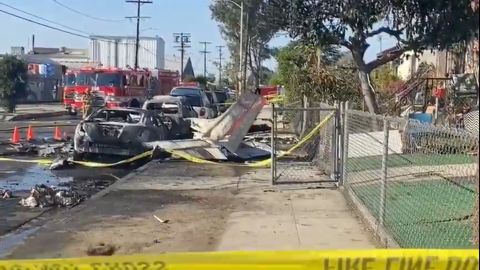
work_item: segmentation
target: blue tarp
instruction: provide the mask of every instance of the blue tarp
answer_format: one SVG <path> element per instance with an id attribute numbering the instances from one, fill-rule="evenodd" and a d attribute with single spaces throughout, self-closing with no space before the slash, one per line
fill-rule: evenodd
<path id="1" fill-rule="evenodd" d="M 433 118 L 432 114 L 424 113 L 413 113 L 409 115 L 410 120 L 411 119 L 414 119 L 422 123 L 427 123 L 431 124 L 433 120 Z"/>

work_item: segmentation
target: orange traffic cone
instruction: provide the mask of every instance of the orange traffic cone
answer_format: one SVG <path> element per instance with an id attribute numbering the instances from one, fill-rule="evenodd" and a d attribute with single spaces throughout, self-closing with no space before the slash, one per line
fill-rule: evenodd
<path id="1" fill-rule="evenodd" d="M 20 141 L 20 136 L 19 129 L 15 125 L 11 139 L 11 142 L 15 144 L 18 144 Z"/>
<path id="2" fill-rule="evenodd" d="M 29 125 L 27 132 L 27 141 L 30 141 L 34 139 L 34 133 L 33 129 L 31 125 Z"/>
<path id="3" fill-rule="evenodd" d="M 54 140 L 60 141 L 63 140 L 61 133 L 61 131 L 59 127 L 57 127 L 59 126 L 55 127 L 54 136 Z"/>

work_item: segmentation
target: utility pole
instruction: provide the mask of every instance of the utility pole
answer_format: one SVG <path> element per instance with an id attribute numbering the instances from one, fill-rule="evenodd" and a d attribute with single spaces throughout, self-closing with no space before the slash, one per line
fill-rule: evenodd
<path id="1" fill-rule="evenodd" d="M 243 94 L 243 67 L 243 50 L 244 44 L 243 40 L 244 28 L 244 5 L 243 0 L 241 0 L 240 3 L 240 37 L 239 44 L 240 42 L 239 55 L 239 87 L 238 92 L 240 95 Z"/>
<path id="2" fill-rule="evenodd" d="M 179 46 L 174 46 L 177 48 L 179 48 L 179 50 L 181 53 L 181 79 L 183 82 L 184 76 L 184 61 L 185 49 L 191 47 L 187 44 L 190 44 L 190 33 L 174 33 L 175 43 L 180 44 Z"/>
<path id="3" fill-rule="evenodd" d="M 222 51 L 225 46 L 217 46 L 219 53 L 219 85 L 221 88 L 222 84 L 222 65 L 223 55 L 223 51 Z"/>
<path id="4" fill-rule="evenodd" d="M 200 42 L 200 44 L 203 44 L 203 51 L 199 51 L 204 55 L 204 76 L 206 79 L 207 75 L 207 54 L 212 53 L 209 51 L 207 51 L 207 45 L 212 43 L 210 42 L 202 41 L 204 42 Z"/>
<path id="5" fill-rule="evenodd" d="M 142 0 L 128 0 L 125 2 L 129 3 L 133 3 L 137 4 L 137 15 L 135 16 L 126 17 L 126 18 L 131 19 L 135 19 L 137 20 L 136 29 L 136 34 L 135 53 L 135 70 L 139 68 L 138 62 L 139 48 L 140 37 L 139 39 L 140 31 L 140 19 L 145 19 L 150 17 L 142 17 L 140 16 L 141 12 L 141 5 L 144 4 L 149 4 L 153 3 L 152 1 Z"/>

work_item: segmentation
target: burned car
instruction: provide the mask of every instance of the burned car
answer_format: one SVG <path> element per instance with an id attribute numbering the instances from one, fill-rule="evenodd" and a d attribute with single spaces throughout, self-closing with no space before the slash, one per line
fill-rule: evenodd
<path id="1" fill-rule="evenodd" d="M 155 111 L 155 113 L 159 114 L 164 123 L 166 124 L 175 139 L 188 139 L 193 137 L 193 133 L 191 131 L 191 123 L 190 118 L 198 118 L 198 115 L 193 107 L 185 97 L 165 96 L 156 96 L 146 101 L 143 106 L 143 110 Z"/>
<path id="2" fill-rule="evenodd" d="M 166 123 L 164 123 L 160 115 L 152 111 L 133 108 L 122 108 L 110 109 L 104 108 L 96 111 L 89 116 L 76 127 L 74 139 L 74 147 L 75 159 L 79 159 L 85 154 L 104 154 L 109 155 L 132 156 L 142 153 L 147 150 L 142 143 L 148 142 L 173 139 L 173 137 Z"/>

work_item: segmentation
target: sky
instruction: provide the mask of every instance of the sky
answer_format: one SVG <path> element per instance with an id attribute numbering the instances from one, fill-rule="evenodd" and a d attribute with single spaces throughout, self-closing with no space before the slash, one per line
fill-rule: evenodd
<path id="1" fill-rule="evenodd" d="M 199 74 L 203 73 L 203 56 L 200 52 L 203 48 L 199 42 L 204 41 L 211 42 L 208 49 L 213 52 L 208 55 L 208 72 L 212 73 L 218 69 L 211 63 L 219 58 L 216 46 L 225 44 L 220 34 L 218 23 L 212 20 L 209 6 L 213 0 L 153 0 L 153 4 L 146 4 L 142 6 L 142 16 L 148 16 L 152 18 L 142 20 L 140 28 L 143 36 L 161 36 L 165 41 L 165 49 L 166 67 L 179 67 L 180 57 L 173 41 L 173 33 L 180 32 L 191 33 L 191 48 L 187 49 L 187 57 L 191 57 L 195 72 Z M 136 16 L 136 5 L 122 0 L 0 0 L 0 9 L 39 21 L 40 20 L 27 15 L 2 5 L 6 4 L 49 20 L 89 33 L 97 35 L 135 35 L 136 27 L 135 22 L 125 18 L 125 16 Z M 77 37 L 18 19 L 0 12 L 1 35 L 0 42 L 0 53 L 10 52 L 10 46 L 24 46 L 28 51 L 31 47 L 31 36 L 35 33 L 35 46 L 42 47 L 53 47 L 88 48 L 89 44 L 88 39 Z M 367 52 L 366 59 L 373 59 L 380 50 L 380 44 L 377 39 L 371 41 L 372 46 Z M 281 35 L 270 42 L 270 46 L 279 47 L 286 45 L 289 41 L 288 37 Z M 393 45 L 394 41 L 385 37 L 382 42 L 383 50 Z M 59 5 L 55 1 L 86 14 L 89 16 L 78 14 Z M 267 60 L 264 64 L 273 70 L 276 66 L 275 60 Z M 41 21 L 46 24 L 56 26 L 48 22 Z"/>

